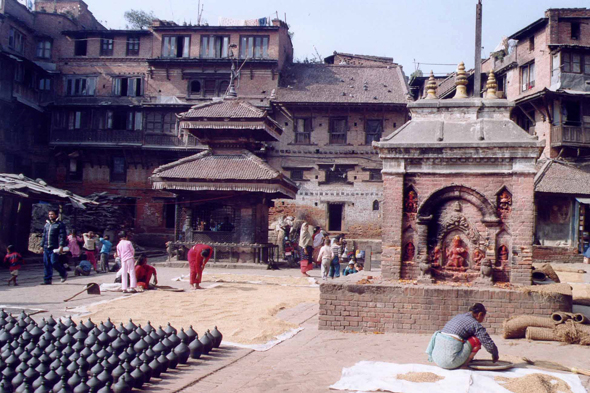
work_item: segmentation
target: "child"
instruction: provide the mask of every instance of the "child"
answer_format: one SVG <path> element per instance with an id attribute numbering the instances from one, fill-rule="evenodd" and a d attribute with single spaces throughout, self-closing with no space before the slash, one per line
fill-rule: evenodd
<path id="1" fill-rule="evenodd" d="M 354 262 L 352 261 L 350 261 L 347 267 L 347 268 L 344 269 L 342 274 L 345 276 L 359 272 L 355 269 Z"/>
<path id="2" fill-rule="evenodd" d="M 87 258 L 89 262 L 93 265 L 95 271 L 98 273 L 97 264 L 95 255 L 96 243 L 95 235 L 93 231 L 88 232 L 83 234 L 84 244 L 83 248 L 86 252 Z"/>
<path id="3" fill-rule="evenodd" d="M 75 269 L 75 276 L 81 276 L 79 275 L 89 276 L 91 272 L 92 268 L 92 267 L 91 263 L 87 260 L 88 258 L 86 253 L 82 253 L 80 257 L 81 260 L 79 264 Z"/>
<path id="4" fill-rule="evenodd" d="M 137 280 L 137 286 L 142 288 L 145 290 L 150 289 L 150 282 L 153 275 L 154 278 L 154 285 L 158 285 L 157 273 L 155 268 L 147 264 L 147 257 L 143 254 L 141 254 L 138 259 L 136 263 L 135 272 Z"/>
<path id="5" fill-rule="evenodd" d="M 323 244 L 324 244 L 321 248 L 318 255 L 318 260 L 321 264 L 321 273 L 323 281 L 328 279 L 327 278 L 330 267 L 331 262 L 334 258 L 334 254 L 330 245 L 330 239 L 324 239 Z"/>
<path id="6" fill-rule="evenodd" d="M 108 272 L 108 261 L 110 253 L 112 247 L 112 243 L 109 241 L 109 237 L 110 236 L 106 235 L 104 237 L 99 239 L 99 240 L 102 245 L 100 252 L 100 270 L 105 273 Z"/>
<path id="7" fill-rule="evenodd" d="M 136 293 L 137 282 L 134 265 L 134 259 L 135 251 L 132 243 L 128 239 L 128 235 L 124 230 L 119 233 L 120 240 L 121 239 L 116 248 L 116 256 L 121 258 L 122 288 L 124 293 Z M 128 281 L 127 272 L 129 275 L 130 281 L 130 285 L 128 285 Z"/>
<path id="8" fill-rule="evenodd" d="M 10 245 L 6 248 L 7 254 L 4 258 L 4 263 L 9 264 L 9 269 L 11 277 L 8 281 L 8 285 L 9 287 L 12 280 L 14 282 L 14 286 L 18 286 L 17 279 L 20 269 L 24 261 L 22 257 L 19 253 L 15 251 L 15 247 L 12 245 Z"/>
<path id="9" fill-rule="evenodd" d="M 364 265 L 361 263 L 357 262 L 355 265 L 355 267 L 358 273 L 359 272 L 361 271 L 364 270 Z"/>
<path id="10" fill-rule="evenodd" d="M 334 257 L 332 261 L 330 266 L 329 275 L 332 279 L 335 277 L 340 277 L 340 259 L 342 256 L 342 248 L 343 236 L 339 235 L 334 239 L 332 240 L 331 245 Z"/>

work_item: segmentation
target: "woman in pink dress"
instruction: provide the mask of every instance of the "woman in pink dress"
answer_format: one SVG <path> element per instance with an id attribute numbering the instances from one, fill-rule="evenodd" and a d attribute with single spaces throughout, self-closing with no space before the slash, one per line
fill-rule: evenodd
<path id="1" fill-rule="evenodd" d="M 83 241 L 82 237 L 78 236 L 76 230 L 72 230 L 71 234 L 67 237 L 68 243 L 68 247 L 70 251 L 72 258 L 72 265 L 77 266 L 81 252 L 80 245 Z"/>

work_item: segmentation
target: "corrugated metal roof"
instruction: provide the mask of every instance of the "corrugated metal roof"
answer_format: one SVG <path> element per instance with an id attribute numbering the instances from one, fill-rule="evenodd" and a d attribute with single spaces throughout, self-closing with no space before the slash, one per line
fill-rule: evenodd
<path id="1" fill-rule="evenodd" d="M 394 64 L 387 66 L 355 66 L 312 64 L 295 64 L 283 71 L 283 77 L 277 93 L 277 102 L 343 103 L 356 104 L 365 103 L 384 104 L 407 104 L 409 95 L 404 75 L 400 67 Z"/>
<path id="2" fill-rule="evenodd" d="M 262 122 L 253 123 L 247 122 L 212 122 L 182 121 L 180 124 L 180 128 L 185 129 L 246 129 L 255 130 L 260 129 L 264 130 L 266 128 Z"/>
<path id="3" fill-rule="evenodd" d="M 188 111 L 180 115 L 181 119 L 200 118 L 205 118 L 209 119 L 220 118 L 226 118 L 255 119 L 260 120 L 266 117 L 266 112 L 257 108 L 245 101 L 229 99 L 224 99 L 226 100 L 214 101 L 194 106 Z"/>
<path id="4" fill-rule="evenodd" d="M 275 170 L 260 158 L 245 150 L 242 151 L 237 154 L 213 154 L 211 150 L 206 151 L 162 166 L 154 170 L 154 177 L 170 179 L 205 180 L 271 180 L 279 178 L 281 176 L 280 172 Z"/>

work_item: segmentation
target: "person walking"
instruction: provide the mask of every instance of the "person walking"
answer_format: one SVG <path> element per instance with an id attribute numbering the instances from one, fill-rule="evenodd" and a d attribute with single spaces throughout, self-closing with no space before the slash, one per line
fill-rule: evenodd
<path id="1" fill-rule="evenodd" d="M 213 251 L 212 247 L 204 244 L 196 244 L 189 250 L 188 255 L 188 259 L 190 271 L 190 285 L 195 289 L 201 289 L 200 284 L 202 280 L 202 275 L 206 264 L 212 255 Z"/>
<path id="2" fill-rule="evenodd" d="M 64 248 L 68 244 L 65 224 L 58 218 L 58 213 L 54 210 L 50 210 L 48 213 L 48 220 L 47 220 L 43 230 L 42 243 L 43 251 L 44 273 L 44 281 L 40 285 L 52 285 L 53 269 L 57 270 L 61 277 L 61 282 L 66 282 L 68 275 L 64 267 L 59 260 L 59 254 L 63 253 Z M 57 249 L 57 253 L 53 251 Z"/>
<path id="3" fill-rule="evenodd" d="M 14 286 L 18 286 L 17 279 L 20 269 L 24 263 L 24 259 L 22 257 L 20 253 L 16 252 L 14 245 L 9 245 L 6 249 L 7 253 L 4 258 L 4 263 L 8 264 L 11 277 L 8 281 L 8 286 L 10 286 L 10 283 L 13 282 Z"/>
<path id="4" fill-rule="evenodd" d="M 98 240 L 101 242 L 100 257 L 100 270 L 105 273 L 109 271 L 108 261 L 112 247 L 112 244 L 108 235 L 106 235 Z"/>
<path id="5" fill-rule="evenodd" d="M 334 254 L 330 245 L 330 240 L 325 238 L 324 242 L 324 246 L 321 247 L 318 255 L 318 259 L 321 263 L 321 274 L 323 280 L 327 280 L 328 274 L 330 267 L 331 262 L 334 258 Z"/>
<path id="6" fill-rule="evenodd" d="M 135 271 L 135 251 L 133 245 L 128 239 L 128 234 L 124 231 L 119 233 L 120 241 L 116 248 L 116 256 L 120 257 L 121 261 L 121 274 L 122 288 L 124 293 L 132 293 L 136 292 L 137 282 Z M 130 283 L 128 283 L 128 278 L 127 274 L 129 274 Z"/>
<path id="7" fill-rule="evenodd" d="M 451 319 L 441 330 L 434 333 L 431 339 L 426 352 L 429 356 L 429 361 L 434 362 L 440 367 L 446 369 L 455 369 L 468 364 L 475 356 L 482 346 L 492 355 L 492 362 L 497 362 L 499 358 L 498 348 L 488 334 L 486 330 L 481 324 L 484 320 L 487 312 L 483 304 L 477 303 L 470 307 L 468 313 L 460 314 Z"/>

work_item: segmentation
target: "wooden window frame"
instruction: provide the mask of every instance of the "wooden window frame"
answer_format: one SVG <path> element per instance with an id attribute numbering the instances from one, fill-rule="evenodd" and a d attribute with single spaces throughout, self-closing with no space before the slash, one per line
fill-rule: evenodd
<path id="1" fill-rule="evenodd" d="M 9 31 L 9 36 L 8 47 L 16 52 L 20 53 L 24 53 L 25 47 L 26 37 L 21 31 L 11 25 Z"/>
<path id="2" fill-rule="evenodd" d="M 581 36 L 581 26 L 580 22 L 570 22 L 570 38 L 573 40 L 580 40 Z"/>
<path id="3" fill-rule="evenodd" d="M 373 140 L 378 142 L 381 138 L 383 134 L 384 124 L 383 119 L 366 119 L 365 124 L 365 145 L 372 145 Z M 379 122 L 380 124 L 380 132 L 373 132 L 369 133 L 369 122 Z M 378 135 L 377 139 L 373 138 Z M 369 138 L 371 135 L 371 139 Z"/>
<path id="4" fill-rule="evenodd" d="M 304 174 L 305 170 L 303 169 L 291 169 L 290 172 L 289 176 L 291 180 L 296 181 L 301 181 L 305 180 Z"/>
<path id="5" fill-rule="evenodd" d="M 83 38 L 81 39 L 75 39 L 74 42 L 74 56 L 77 57 L 84 57 L 88 55 L 88 40 L 87 38 Z M 82 49 L 81 51 L 82 47 L 84 49 L 82 55 Z"/>
<path id="6" fill-rule="evenodd" d="M 127 168 L 128 166 L 126 161 L 124 157 L 112 157 L 110 169 L 110 182 L 115 183 L 126 183 L 127 179 Z M 123 169 L 122 173 L 115 173 L 116 160 L 122 160 L 123 165 Z"/>
<path id="7" fill-rule="evenodd" d="M 185 35 L 180 34 L 178 35 L 171 34 L 169 35 L 162 35 L 162 48 L 161 57 L 164 58 L 174 59 L 175 58 L 190 58 L 191 35 L 183 34 Z M 179 43 L 180 39 L 182 39 L 183 44 L 183 50 L 181 56 L 178 56 L 178 51 Z M 166 45 L 168 39 L 170 47 L 166 51 Z M 176 40 L 172 46 L 172 39 Z M 172 54 L 174 51 L 174 55 Z M 164 53 L 169 52 L 166 54 Z M 187 39 L 188 37 L 188 43 Z"/>
<path id="8" fill-rule="evenodd" d="M 37 40 L 36 55 L 36 57 L 42 59 L 51 59 L 52 51 L 53 44 L 51 40 L 47 39 Z"/>
<path id="9" fill-rule="evenodd" d="M 348 119 L 345 117 L 333 117 L 329 119 L 329 145 L 346 145 L 347 143 L 348 123 Z M 338 121 L 344 121 L 344 132 L 335 132 L 335 123 Z M 338 136 L 343 135 L 343 138 Z"/>
<path id="10" fill-rule="evenodd" d="M 220 59 L 229 58 L 230 35 L 225 35 L 213 34 L 209 35 L 203 34 L 200 38 L 200 58 L 207 59 Z M 214 51 L 217 52 L 217 39 L 221 40 L 221 46 L 219 56 L 215 52 L 212 57 L 210 54 L 211 46 L 210 40 L 212 39 L 214 40 Z M 206 40 L 208 45 L 203 44 Z M 224 40 L 227 40 L 227 44 L 226 46 Z"/>
<path id="11" fill-rule="evenodd" d="M 111 57 L 113 56 L 114 52 L 114 44 L 115 40 L 112 38 L 105 37 L 101 37 L 100 44 L 100 56 Z"/>
<path id="12" fill-rule="evenodd" d="M 521 91 L 524 92 L 533 89 L 535 86 L 535 74 L 536 70 L 535 63 L 534 61 L 526 64 L 520 67 L 521 73 L 520 77 L 521 85 Z M 525 81 L 525 74 L 526 76 L 526 84 Z M 531 66 L 533 71 L 531 73 Z M 531 74 L 533 78 L 531 81 Z"/>
<path id="13" fill-rule="evenodd" d="M 293 123 L 294 139 L 294 144 L 303 145 L 311 145 L 312 121 L 312 117 L 299 117 L 294 119 Z M 304 131 L 298 131 L 298 122 L 303 120 L 304 124 Z"/>
<path id="14" fill-rule="evenodd" d="M 240 35 L 239 42 L 239 58 L 244 59 L 246 58 L 251 59 L 266 59 L 270 58 L 269 54 L 270 44 L 270 35 Z M 257 39 L 260 39 L 260 48 L 257 48 Z M 266 38 L 266 52 L 264 46 L 264 41 Z M 259 49 L 259 54 L 257 57 L 257 52 Z"/>
<path id="15" fill-rule="evenodd" d="M 140 37 L 136 36 L 129 36 L 127 37 L 126 46 L 126 56 L 138 56 L 140 52 L 141 43 Z"/>

